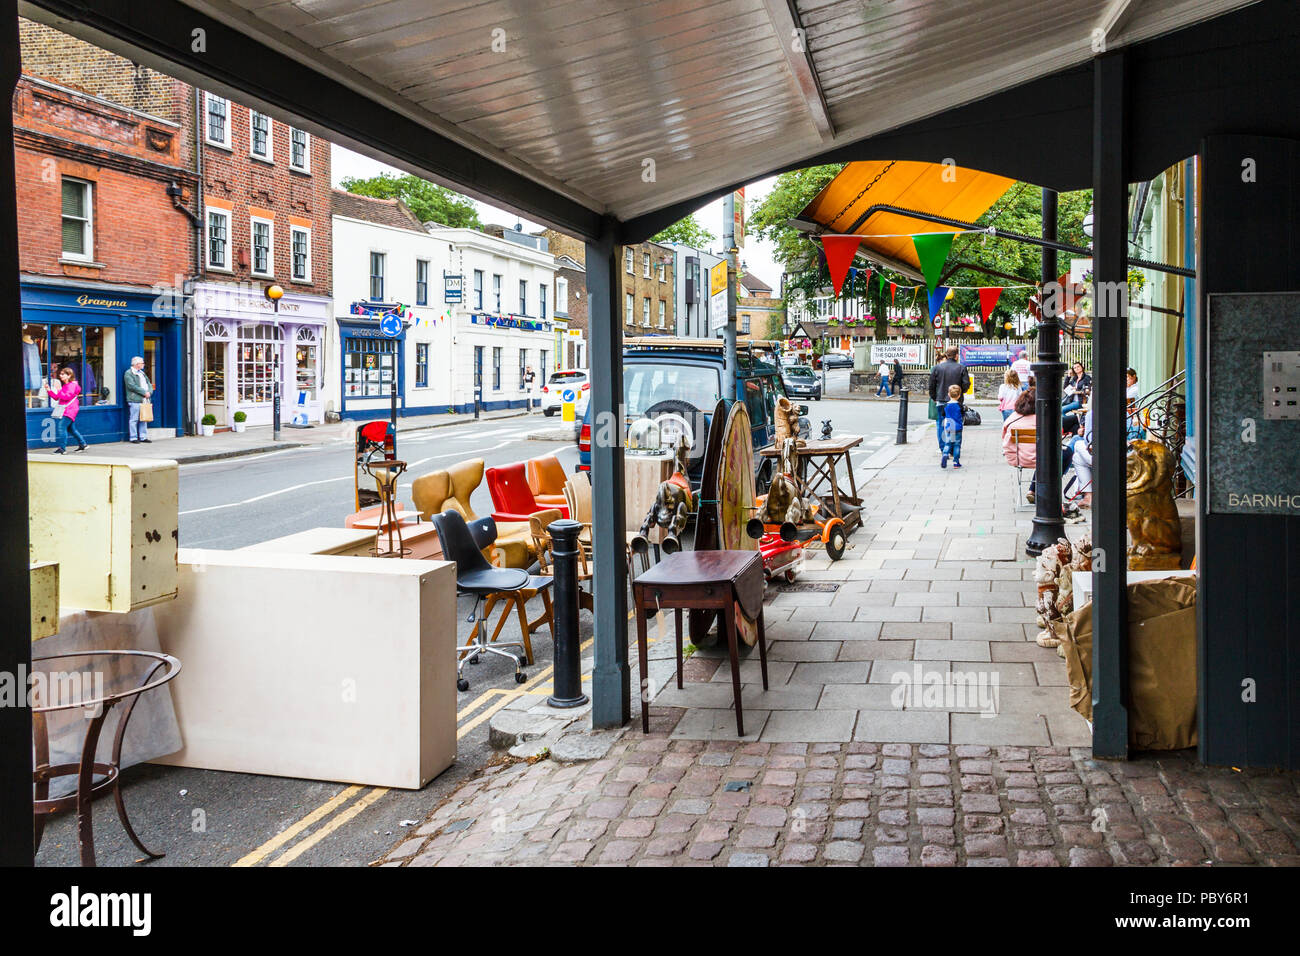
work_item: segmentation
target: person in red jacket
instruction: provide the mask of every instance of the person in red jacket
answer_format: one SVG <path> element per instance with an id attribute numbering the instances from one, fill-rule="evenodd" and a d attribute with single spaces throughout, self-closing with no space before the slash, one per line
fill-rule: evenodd
<path id="1" fill-rule="evenodd" d="M 55 417 L 58 447 L 54 453 L 65 454 L 69 433 L 79 441 L 78 451 L 84 451 L 87 445 L 83 435 L 76 426 L 75 422 L 79 409 L 79 399 L 81 389 L 71 368 L 66 366 L 59 370 L 57 379 L 51 379 L 49 389 L 50 398 L 57 410 Z"/>

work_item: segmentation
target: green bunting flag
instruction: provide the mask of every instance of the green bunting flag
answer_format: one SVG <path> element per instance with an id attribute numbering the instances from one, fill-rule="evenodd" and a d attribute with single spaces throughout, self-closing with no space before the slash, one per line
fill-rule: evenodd
<path id="1" fill-rule="evenodd" d="M 930 289 L 934 289 L 937 285 L 954 237 L 954 233 L 938 233 L 925 235 L 914 235 L 912 238 L 926 283 Z"/>

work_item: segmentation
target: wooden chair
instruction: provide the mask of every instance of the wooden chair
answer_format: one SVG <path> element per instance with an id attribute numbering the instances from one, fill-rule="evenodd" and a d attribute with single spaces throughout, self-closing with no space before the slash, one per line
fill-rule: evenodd
<path id="1" fill-rule="evenodd" d="M 1016 448 L 1016 462 L 1015 466 L 1017 478 L 1017 498 L 1015 510 L 1033 510 L 1033 506 L 1025 500 L 1023 473 L 1029 469 L 1032 478 L 1036 465 L 1026 462 L 1022 457 L 1020 449 L 1022 445 L 1036 446 L 1036 429 L 1014 428 L 1010 429 Z"/>
<path id="2" fill-rule="evenodd" d="M 566 480 L 564 486 L 564 497 L 571 518 L 583 525 L 579 535 L 579 541 L 587 557 L 591 557 L 592 543 L 592 491 L 588 474 L 584 472 L 578 472 Z"/>
<path id="3" fill-rule="evenodd" d="M 547 507 L 557 507 L 566 506 L 566 496 L 565 492 L 566 476 L 564 469 L 556 456 L 552 454 L 531 459 L 526 462 L 526 475 L 529 486 L 537 503 Z"/>
<path id="4" fill-rule="evenodd" d="M 547 528 L 551 523 L 565 516 L 557 509 L 548 509 L 530 515 L 530 526 L 536 549 L 540 575 L 553 576 L 551 565 L 552 542 Z M 584 583 L 593 581 L 594 573 L 588 560 L 586 550 L 580 547 L 578 568 L 579 606 L 589 611 L 595 611 L 591 589 L 583 587 Z"/>

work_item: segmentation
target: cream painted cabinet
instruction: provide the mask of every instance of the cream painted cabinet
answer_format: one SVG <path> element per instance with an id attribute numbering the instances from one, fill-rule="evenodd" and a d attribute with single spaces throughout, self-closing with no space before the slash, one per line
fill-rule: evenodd
<path id="1" fill-rule="evenodd" d="M 29 455 L 29 490 L 30 560 L 58 562 L 61 607 L 82 610 L 124 612 L 175 598 L 177 590 L 178 469 L 175 461 Z"/>

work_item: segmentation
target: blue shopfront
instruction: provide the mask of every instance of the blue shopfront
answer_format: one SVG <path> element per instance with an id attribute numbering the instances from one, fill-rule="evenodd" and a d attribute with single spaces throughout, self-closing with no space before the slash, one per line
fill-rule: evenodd
<path id="1" fill-rule="evenodd" d="M 380 321 L 397 307 L 374 307 L 372 315 L 351 314 L 337 317 L 341 356 L 341 399 L 339 413 L 341 418 L 350 419 L 387 418 L 391 410 L 392 392 L 395 380 L 398 396 L 398 414 L 404 413 L 406 404 L 405 350 L 408 325 L 403 321 L 398 335 L 386 335 Z"/>
<path id="2" fill-rule="evenodd" d="M 90 443 L 125 441 L 128 412 L 122 394 L 123 375 L 135 355 L 145 357 L 145 372 L 154 386 L 154 429 L 181 429 L 183 378 L 182 318 L 184 301 L 178 296 L 145 290 L 99 285 L 49 284 L 31 281 L 21 283 L 21 326 L 28 448 L 51 448 L 55 441 L 55 424 L 50 415 L 48 380 L 64 366 L 72 368 L 83 391 L 76 425 Z"/>

